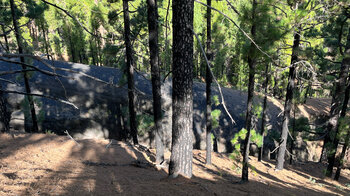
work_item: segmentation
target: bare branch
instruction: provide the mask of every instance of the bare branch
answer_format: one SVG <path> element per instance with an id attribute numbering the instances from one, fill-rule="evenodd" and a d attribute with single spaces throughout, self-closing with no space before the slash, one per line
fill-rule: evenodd
<path id="1" fill-rule="evenodd" d="M 205 58 L 207 65 L 214 80 L 218 87 L 222 101 L 222 105 L 223 105 L 225 111 L 231 120 L 232 124 L 236 124 L 236 123 L 231 115 L 228 110 L 226 106 L 224 98 L 220 85 L 216 79 L 211 69 L 209 61 L 204 50 L 200 40 L 198 36 L 193 30 L 190 26 L 189 28 L 191 29 L 195 36 L 198 41 L 199 44 L 202 52 Z"/>
<path id="2" fill-rule="evenodd" d="M 198 0 L 193 0 L 196 2 L 213 10 L 219 13 L 229 20 L 230 21 L 249 39 L 251 43 L 253 43 L 258 50 L 266 56 L 271 59 L 274 64 L 279 65 L 275 61 L 269 54 L 262 50 L 260 46 L 245 32 L 234 20 L 222 12 L 217 9 L 213 7 L 209 6 L 206 4 Z"/>
<path id="3" fill-rule="evenodd" d="M 49 2 L 45 0 L 40 0 L 43 2 L 58 9 L 62 11 L 68 16 L 78 23 L 86 32 L 95 37 L 100 37 L 104 39 L 108 39 L 108 38 L 97 35 L 88 30 L 88 28 L 87 28 L 75 17 L 66 10 L 62 8 L 55 4 Z"/>
<path id="4" fill-rule="evenodd" d="M 1 92 L 16 94 L 26 95 L 29 96 L 33 96 L 42 97 L 54 100 L 65 104 L 73 106 L 75 109 L 79 109 L 74 103 L 64 100 L 54 97 L 41 94 L 32 93 L 28 93 L 17 91 L 12 91 L 0 89 Z"/>

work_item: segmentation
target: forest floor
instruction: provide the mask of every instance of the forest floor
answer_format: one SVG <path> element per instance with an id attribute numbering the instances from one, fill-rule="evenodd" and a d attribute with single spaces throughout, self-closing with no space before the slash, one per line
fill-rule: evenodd
<path id="1" fill-rule="evenodd" d="M 66 136 L 58 136 L 51 134 L 20 134 L 12 136 L 8 134 L 0 134 L 0 195 L 114 195 L 118 194 L 125 195 L 265 195 L 350 195 L 350 170 L 343 170 L 339 183 L 323 176 L 322 172 L 326 166 L 319 163 L 298 163 L 291 166 L 286 163 L 286 169 L 282 171 L 275 171 L 273 162 L 268 161 L 258 162 L 255 157 L 251 157 L 251 164 L 256 168 L 250 171 L 250 182 L 245 184 L 239 184 L 240 174 L 239 168 L 229 158 L 229 154 L 213 153 L 213 165 L 205 166 L 205 151 L 194 150 L 193 169 L 193 175 L 192 179 L 181 177 L 174 179 L 167 179 L 167 168 L 156 169 L 153 164 L 154 152 L 122 142 L 113 141 L 110 145 L 109 140 L 79 140 L 77 144 Z M 166 159 L 170 156 L 170 152 L 166 152 Z"/>

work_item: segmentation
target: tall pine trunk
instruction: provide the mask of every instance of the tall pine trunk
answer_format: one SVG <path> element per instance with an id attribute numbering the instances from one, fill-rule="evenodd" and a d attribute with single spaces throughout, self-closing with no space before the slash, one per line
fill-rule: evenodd
<path id="1" fill-rule="evenodd" d="M 127 70 L 128 92 L 129 111 L 130 125 L 130 130 L 133 140 L 134 145 L 138 144 L 137 131 L 136 117 L 135 104 L 136 101 L 134 91 L 135 93 L 134 74 L 134 64 L 132 56 L 132 52 L 130 36 L 130 24 L 129 11 L 128 0 L 123 0 L 124 25 L 124 35 L 126 51 L 126 60 Z"/>
<path id="2" fill-rule="evenodd" d="M 148 8 L 148 18 L 149 38 L 150 58 L 152 81 L 153 107 L 155 127 L 156 128 L 155 132 L 156 154 L 156 163 L 161 164 L 164 160 L 164 143 L 162 123 L 161 97 L 161 84 L 160 80 L 159 59 L 158 34 L 158 13 L 157 0 L 147 0 Z"/>
<path id="3" fill-rule="evenodd" d="M 342 150 L 342 151 L 339 158 L 340 162 L 337 167 L 337 168 L 334 179 L 337 180 L 339 180 L 341 170 L 343 166 L 344 159 L 347 148 L 349 144 L 350 134 L 350 130 L 348 130 L 347 133 Z M 341 117 L 344 118 L 346 114 L 348 102 L 349 102 L 350 90 L 350 77 L 348 80 L 348 86 L 345 93 L 345 97 L 341 113 Z"/>
<path id="4" fill-rule="evenodd" d="M 294 38 L 294 40 L 292 50 L 291 65 L 289 69 L 288 83 L 287 87 L 287 91 L 284 108 L 284 113 L 282 125 L 281 138 L 281 143 L 278 151 L 276 167 L 277 170 L 283 170 L 284 166 L 285 157 L 285 153 L 287 145 L 288 134 L 289 130 L 288 127 L 290 119 L 290 112 L 291 110 L 295 83 L 296 73 L 296 64 L 298 61 L 298 57 L 300 41 L 300 34 L 301 32 L 299 26 L 296 33 L 295 31 Z"/>
<path id="5" fill-rule="evenodd" d="M 265 69 L 265 74 L 264 91 L 265 91 L 264 94 L 263 106 L 262 113 L 261 130 L 260 135 L 261 133 L 262 139 L 262 143 L 261 147 L 258 148 L 258 161 L 261 161 L 263 156 L 263 148 L 264 142 L 265 126 L 267 115 L 266 109 L 267 105 L 267 93 L 268 89 L 269 73 L 269 65 L 267 62 Z"/>
<path id="6" fill-rule="evenodd" d="M 211 86 L 212 80 L 211 73 L 209 65 L 207 65 L 206 70 L 206 164 L 211 164 L 211 152 L 212 146 L 211 141 L 212 125 L 211 120 L 212 122 L 211 115 Z M 207 49 L 207 55 L 209 62 L 210 64 L 212 60 L 211 45 L 211 8 L 207 7 Z M 207 0 L 207 5 L 211 7 L 211 0 Z"/>
<path id="7" fill-rule="evenodd" d="M 14 0 L 10 0 L 11 13 L 12 17 L 15 34 L 16 39 L 18 46 L 18 50 L 19 54 L 23 54 L 22 42 L 19 29 L 18 26 L 16 15 Z M 34 103 L 32 96 L 28 95 L 26 97 L 28 101 L 31 114 L 32 126 L 30 130 L 26 130 L 26 131 L 33 132 L 37 132 L 39 131 L 38 126 L 35 108 Z M 31 90 L 30 88 L 28 76 L 27 72 L 23 72 L 25 88 L 27 94 L 31 94 Z M 23 64 L 24 62 L 24 57 L 21 57 L 20 60 Z M 22 65 L 22 69 L 25 70 L 27 69 L 25 65 Z"/>
<path id="8" fill-rule="evenodd" d="M 338 79 L 335 84 L 336 88 L 332 101 L 332 105 L 330 113 L 330 118 L 327 127 L 327 131 L 330 141 L 329 149 L 327 149 L 328 153 L 327 155 L 328 163 L 326 174 L 327 178 L 332 176 L 336 153 L 339 141 L 338 135 L 339 129 L 339 117 L 341 116 L 342 104 L 344 103 L 347 79 L 350 66 L 350 29 L 349 27 L 347 41 L 344 52 L 342 62 Z"/>
<path id="9" fill-rule="evenodd" d="M 251 43 L 248 56 L 249 76 L 248 92 L 247 107 L 246 116 L 245 127 L 247 131 L 246 137 L 244 142 L 243 159 L 243 163 L 242 176 L 241 178 L 242 182 L 247 182 L 248 180 L 249 155 L 250 149 L 250 141 L 252 124 L 253 108 L 254 88 L 255 78 L 255 74 L 256 58 L 255 60 L 256 46 L 252 43 Z M 252 16 L 252 20 L 251 33 L 252 39 L 255 39 L 256 32 L 255 15 L 257 4 L 256 0 L 253 0 Z"/>
<path id="10" fill-rule="evenodd" d="M 173 74 L 172 95 L 172 135 L 171 154 L 169 168 L 169 177 L 175 178 L 180 174 L 188 177 L 192 177 L 192 152 L 193 146 L 192 142 L 193 114 L 193 96 L 192 92 L 193 80 L 193 27 L 194 5 L 194 1 L 190 0 L 178 0 L 172 2 L 173 14 L 173 61 L 172 70 Z"/>

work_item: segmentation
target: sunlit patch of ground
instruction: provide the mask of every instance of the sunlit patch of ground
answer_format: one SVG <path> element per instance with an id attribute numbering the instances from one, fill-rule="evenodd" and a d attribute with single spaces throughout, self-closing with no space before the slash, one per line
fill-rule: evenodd
<path id="1" fill-rule="evenodd" d="M 184 178 L 172 179 L 167 179 L 167 168 L 157 169 L 153 165 L 154 155 L 154 150 L 148 151 L 144 149 L 135 147 L 129 144 L 115 141 L 107 148 L 109 140 L 80 140 L 78 145 L 67 137 L 51 135 L 35 134 L 25 134 L 12 137 L 6 134 L 0 134 L 0 195 L 114 195 L 118 194 L 129 195 L 331 195 L 350 195 L 350 170 L 343 170 L 340 183 L 329 179 L 324 179 L 322 173 L 324 165 L 316 163 L 297 164 L 292 166 L 287 165 L 286 169 L 282 171 L 275 171 L 273 162 L 257 162 L 256 158 L 252 157 L 251 164 L 256 168 L 250 171 L 250 182 L 246 184 L 238 184 L 240 176 L 239 164 L 235 164 L 229 159 L 227 154 L 221 154 L 213 153 L 213 165 L 205 166 L 205 151 L 194 150 L 193 179 Z M 169 151 L 165 156 L 169 159 Z"/>

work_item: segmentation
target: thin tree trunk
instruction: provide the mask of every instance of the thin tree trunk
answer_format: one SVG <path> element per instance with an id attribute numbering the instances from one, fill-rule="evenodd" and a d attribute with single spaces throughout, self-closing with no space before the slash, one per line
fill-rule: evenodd
<path id="1" fill-rule="evenodd" d="M 135 91 L 134 76 L 134 64 L 132 56 L 132 51 L 130 37 L 130 26 L 129 11 L 128 0 L 123 0 L 124 23 L 124 35 L 126 51 L 126 61 L 128 73 L 127 72 L 128 88 L 129 109 L 130 125 L 130 130 L 134 145 L 138 144 L 137 131 L 136 114 L 135 107 L 135 103 L 136 101 L 134 91 Z"/>
<path id="2" fill-rule="evenodd" d="M 293 121 L 292 130 L 291 134 L 294 139 L 295 137 L 296 129 L 295 131 L 296 123 L 296 102 L 294 103 L 293 112 Z M 294 142 L 292 139 L 290 147 L 290 158 L 289 163 L 290 165 L 293 164 L 293 154 L 292 156 L 294 147 Z"/>
<path id="3" fill-rule="evenodd" d="M 206 68 L 206 164 L 211 164 L 211 156 L 212 146 L 211 142 L 212 126 L 211 120 L 212 122 L 211 115 L 211 85 L 212 81 L 210 68 L 209 65 Z M 210 63 L 212 59 L 211 47 L 211 8 L 207 7 L 207 54 L 206 54 Z M 211 7 L 211 0 L 207 0 L 207 5 Z"/>
<path id="4" fill-rule="evenodd" d="M 50 59 L 49 51 L 49 47 L 46 36 L 46 32 L 45 29 L 44 24 L 42 24 L 42 28 L 44 39 L 44 43 L 47 56 L 48 59 Z"/>
<path id="5" fill-rule="evenodd" d="M 11 118 L 7 108 L 7 101 L 5 97 L 3 92 L 1 90 L 0 92 L 0 132 L 9 132 L 10 126 L 9 127 L 10 118 Z M 0 89 L 2 89 L 2 86 L 0 82 Z"/>
<path id="6" fill-rule="evenodd" d="M 255 77 L 255 72 L 256 60 L 254 56 L 255 54 L 256 49 L 255 44 L 251 43 L 249 52 L 248 56 L 249 74 L 248 94 L 247 105 L 246 118 L 245 127 L 247 131 L 247 134 L 244 142 L 243 159 L 243 163 L 242 176 L 241 178 L 242 182 L 247 182 L 248 180 L 249 155 L 250 149 L 250 141 L 252 124 L 253 108 L 254 89 Z M 257 5 L 257 4 L 256 0 L 253 0 L 252 16 L 252 20 L 251 35 L 253 39 L 255 38 L 256 30 L 255 17 L 255 13 Z"/>
<path id="7" fill-rule="evenodd" d="M 155 127 L 156 127 L 155 133 L 156 153 L 156 163 L 161 164 L 164 160 L 164 140 L 162 124 L 161 95 L 161 84 L 160 80 L 159 59 L 158 34 L 158 9 L 156 0 L 147 0 L 148 8 L 148 16 L 149 38 L 150 58 L 152 81 L 153 107 Z"/>
<path id="8" fill-rule="evenodd" d="M 334 179 L 338 181 L 339 179 L 341 170 L 343 166 L 344 159 L 347 148 L 349 144 L 350 134 L 350 130 L 348 130 L 347 133 L 342 150 L 342 151 L 339 158 L 340 161 L 337 168 Z M 348 84 L 349 83 L 345 93 L 345 97 L 342 109 L 341 116 L 343 118 L 345 117 L 347 109 L 348 101 L 349 103 L 350 89 L 350 77 L 348 80 Z"/>
<path id="9" fill-rule="evenodd" d="M 5 29 L 4 25 L 1 25 L 3 33 L 4 33 L 5 44 L 6 48 L 6 52 L 10 53 L 8 52 L 10 52 L 8 40 Z"/>
<path id="10" fill-rule="evenodd" d="M 172 135 L 171 154 L 169 168 L 169 177 L 174 178 L 180 174 L 188 177 L 192 177 L 192 152 L 193 146 L 192 142 L 193 120 L 193 96 L 192 92 L 193 80 L 193 28 L 194 4 L 194 1 L 190 0 L 178 0 L 172 2 L 173 14 L 173 62 L 172 69 L 173 73 L 172 110 Z"/>
<path id="11" fill-rule="evenodd" d="M 267 62 L 265 69 L 265 76 L 264 91 L 265 89 L 264 96 L 263 105 L 262 116 L 261 127 L 261 131 L 260 133 L 262 137 L 262 143 L 261 147 L 258 148 L 259 153 L 258 156 L 258 161 L 261 161 L 263 156 L 264 137 L 265 133 L 265 125 L 267 118 L 267 113 L 266 109 L 267 105 L 267 93 L 268 89 L 269 73 L 269 65 Z"/>
<path id="12" fill-rule="evenodd" d="M 289 69 L 289 74 L 288 81 L 286 98 L 284 108 L 284 115 L 282 124 L 281 139 L 281 144 L 278 151 L 276 167 L 277 170 L 283 170 L 284 166 L 285 156 L 286 147 L 287 143 L 289 129 L 288 128 L 290 117 L 290 113 L 292 105 L 294 87 L 295 85 L 296 72 L 295 67 L 296 69 L 296 64 L 298 61 L 298 57 L 300 41 L 300 29 L 299 26 L 297 32 L 295 32 L 293 45 L 292 52 L 291 65 Z"/>
<path id="13" fill-rule="evenodd" d="M 338 135 L 339 129 L 339 118 L 342 114 L 342 105 L 344 101 L 345 97 L 345 93 L 346 89 L 345 90 L 350 64 L 350 28 L 349 26 L 347 41 L 340 70 L 338 81 L 335 83 L 336 87 L 333 98 L 332 103 L 330 114 L 330 118 L 328 122 L 327 129 L 328 135 L 330 139 L 330 143 L 331 143 L 327 158 L 328 160 L 328 164 L 326 174 L 327 178 L 332 176 L 336 153 L 339 141 Z M 345 116 L 345 110 L 344 113 Z"/>
<path id="14" fill-rule="evenodd" d="M 12 17 L 15 34 L 18 46 L 18 50 L 19 54 L 23 54 L 22 42 L 21 39 L 20 32 L 18 27 L 17 20 L 15 12 L 15 7 L 14 0 L 10 0 L 10 4 Z M 31 113 L 32 122 L 32 126 L 30 132 L 37 132 L 39 131 L 38 126 L 35 108 L 34 106 L 34 102 L 32 96 L 26 96 L 26 97 L 28 101 Z M 25 89 L 27 94 L 31 94 L 31 91 L 28 78 L 27 72 L 25 72 L 23 73 L 24 77 Z M 22 57 L 21 56 L 20 60 L 23 64 L 24 62 L 24 58 Z M 26 70 L 26 66 L 24 65 L 22 65 L 22 69 L 25 70 Z"/>

